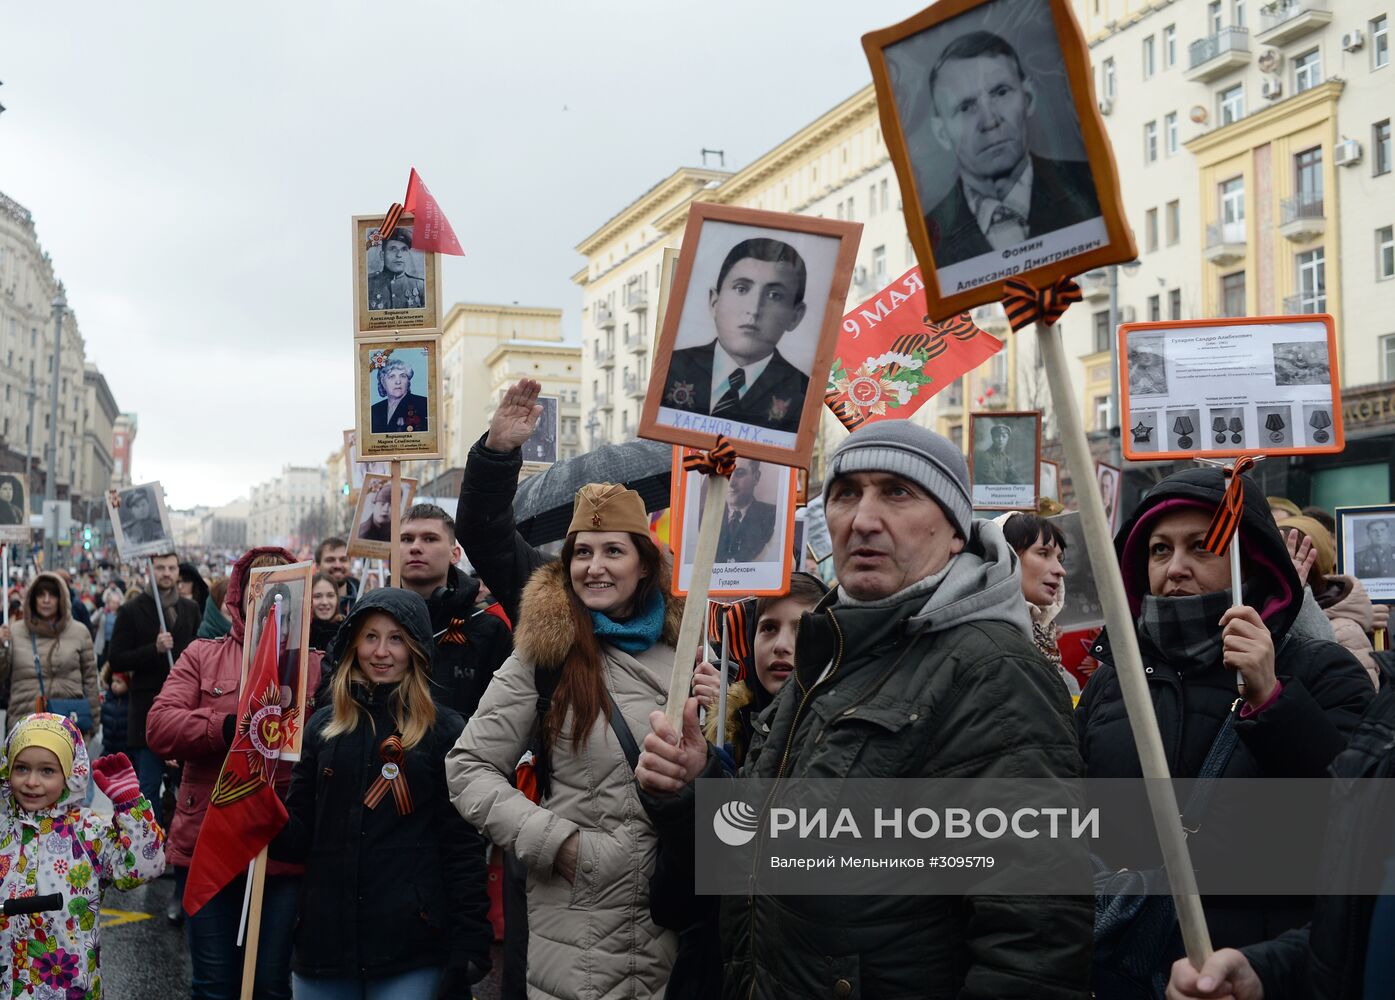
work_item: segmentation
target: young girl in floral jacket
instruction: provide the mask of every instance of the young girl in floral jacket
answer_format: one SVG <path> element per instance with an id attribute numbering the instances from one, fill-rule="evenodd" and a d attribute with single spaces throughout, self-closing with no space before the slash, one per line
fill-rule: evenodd
<path id="1" fill-rule="evenodd" d="M 125 891 L 159 876 L 164 868 L 164 835 L 148 802 L 140 793 L 136 774 L 125 754 L 108 755 L 91 764 L 80 732 L 69 719 L 49 712 L 29 716 L 13 728 L 0 755 L 0 899 L 61 893 L 62 909 L 34 914 L 0 918 L 0 997 L 54 997 L 66 1000 L 100 1000 L 100 908 L 104 892 L 110 884 Z M 82 805 L 90 777 L 115 806 L 110 818 Z"/>

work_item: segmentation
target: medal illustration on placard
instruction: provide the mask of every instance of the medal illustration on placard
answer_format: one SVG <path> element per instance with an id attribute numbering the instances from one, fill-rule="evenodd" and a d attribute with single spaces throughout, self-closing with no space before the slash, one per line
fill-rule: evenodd
<path id="1" fill-rule="evenodd" d="M 1174 423 L 1173 430 L 1178 436 L 1177 443 L 1179 447 L 1186 449 L 1191 448 L 1193 442 L 1190 436 L 1196 430 L 1193 421 L 1188 416 L 1179 416 Z"/>
<path id="2" fill-rule="evenodd" d="M 1241 443 L 1243 436 L 1243 431 L 1244 427 L 1243 420 L 1239 417 L 1232 417 L 1229 422 L 1229 429 L 1231 432 L 1231 442 L 1235 444 Z"/>
<path id="3" fill-rule="evenodd" d="M 1220 415 L 1213 418 L 1213 430 L 1215 434 L 1215 443 L 1220 444 L 1225 443 L 1226 435 L 1226 419 Z"/>
<path id="4" fill-rule="evenodd" d="M 1284 437 L 1283 431 L 1287 425 L 1280 414 L 1276 413 L 1271 413 L 1266 417 L 1265 424 L 1265 428 L 1270 431 L 1270 441 L 1277 443 L 1283 441 Z"/>
<path id="5" fill-rule="evenodd" d="M 1141 421 L 1130 429 L 1135 443 L 1151 443 L 1152 427 Z"/>
<path id="6" fill-rule="evenodd" d="M 1309 423 L 1314 429 L 1313 440 L 1318 443 L 1326 443 L 1329 439 L 1330 435 L 1326 428 L 1332 425 L 1331 418 L 1327 411 L 1319 409 L 1312 414 Z"/>

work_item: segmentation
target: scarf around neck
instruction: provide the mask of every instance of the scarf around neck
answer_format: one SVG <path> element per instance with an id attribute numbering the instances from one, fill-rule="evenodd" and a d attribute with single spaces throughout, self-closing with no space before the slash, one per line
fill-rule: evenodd
<path id="1" fill-rule="evenodd" d="M 1152 654 L 1176 666 L 1180 671 L 1208 669 L 1221 664 L 1222 633 L 1218 623 L 1232 603 L 1231 590 L 1227 588 L 1213 593 L 1182 597 L 1157 597 L 1150 594 L 1143 597 L 1137 625 L 1140 639 L 1148 645 Z M 1248 605 L 1254 596 L 1251 586 L 1247 585 L 1242 591 Z"/>
<path id="2" fill-rule="evenodd" d="M 644 612 L 624 621 L 617 621 L 600 612 L 590 612 L 594 632 L 598 640 L 609 644 L 627 653 L 633 654 L 645 651 L 657 643 L 662 635 L 665 607 L 662 595 L 655 591 Z"/>
<path id="3" fill-rule="evenodd" d="M 156 590 L 163 612 L 167 628 L 177 620 L 177 604 L 179 599 L 178 584 L 168 590 L 156 586 Z"/>

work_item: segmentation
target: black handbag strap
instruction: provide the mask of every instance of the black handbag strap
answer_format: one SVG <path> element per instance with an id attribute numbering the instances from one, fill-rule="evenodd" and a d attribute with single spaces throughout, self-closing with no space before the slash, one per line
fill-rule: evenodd
<path id="1" fill-rule="evenodd" d="M 628 725 L 613 695 L 607 692 L 610 709 L 610 724 L 620 744 L 621 748 L 632 771 L 636 770 L 639 754 L 639 748 Z"/>
<path id="2" fill-rule="evenodd" d="M 1196 781 L 1188 798 L 1181 817 L 1182 826 L 1188 835 L 1198 832 L 1212 794 L 1215 790 L 1215 782 L 1224 772 L 1238 742 L 1238 735 L 1235 729 L 1236 710 L 1240 701 L 1236 700 L 1218 732 L 1196 777 Z"/>
<path id="3" fill-rule="evenodd" d="M 33 651 L 35 669 L 40 689 L 40 697 L 47 701 L 42 671 L 41 660 L 37 648 L 37 642 L 33 631 L 28 629 L 31 642 L 31 647 Z"/>

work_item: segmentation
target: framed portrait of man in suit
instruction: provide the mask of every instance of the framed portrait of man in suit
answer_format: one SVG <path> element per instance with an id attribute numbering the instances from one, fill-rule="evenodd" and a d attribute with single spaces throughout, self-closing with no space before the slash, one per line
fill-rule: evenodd
<path id="1" fill-rule="evenodd" d="M 357 455 L 362 460 L 425 459 L 441 457 L 442 392 L 439 364 L 440 335 L 411 337 L 367 338 L 354 341 L 357 383 Z"/>
<path id="2" fill-rule="evenodd" d="M 1136 256 L 1135 242 L 1124 216 L 1115 163 L 1095 97 L 1086 43 L 1067 0 L 943 0 L 901 23 L 862 37 L 874 80 L 883 133 L 900 184 L 907 231 L 922 269 L 931 320 L 943 320 L 977 305 L 1001 300 L 1006 279 L 1019 276 L 1038 288 L 1105 264 L 1127 262 Z"/>
<path id="3" fill-rule="evenodd" d="M 711 448 L 719 434 L 728 437 L 738 454 L 794 467 L 808 467 L 861 228 L 856 223 L 698 203 L 690 207 L 682 248 L 662 324 L 639 429 L 641 437 L 697 448 Z"/>
<path id="4" fill-rule="evenodd" d="M 108 512 L 117 549 L 122 559 L 163 554 L 176 551 L 161 484 L 157 481 L 109 491 L 107 496 Z"/>
<path id="5" fill-rule="evenodd" d="M 439 301 L 440 273 L 439 254 L 414 249 L 415 224 L 411 214 L 403 214 L 390 231 L 384 232 L 385 216 L 357 216 L 353 218 L 354 329 L 356 336 L 373 336 L 401 332 L 440 332 L 441 312 Z"/>
<path id="6" fill-rule="evenodd" d="M 1361 582 L 1373 602 L 1395 605 L 1395 504 L 1376 504 L 1363 506 L 1337 507 L 1335 511 L 1338 573 L 1355 578 Z"/>
<path id="7" fill-rule="evenodd" d="M 740 456 L 731 477 L 708 595 L 777 595 L 787 593 L 794 552 L 792 541 L 796 514 L 794 469 Z M 683 471 L 681 457 L 693 451 L 675 448 L 670 539 L 674 554 L 674 592 L 687 595 L 691 586 L 697 536 L 706 498 L 702 475 Z"/>

